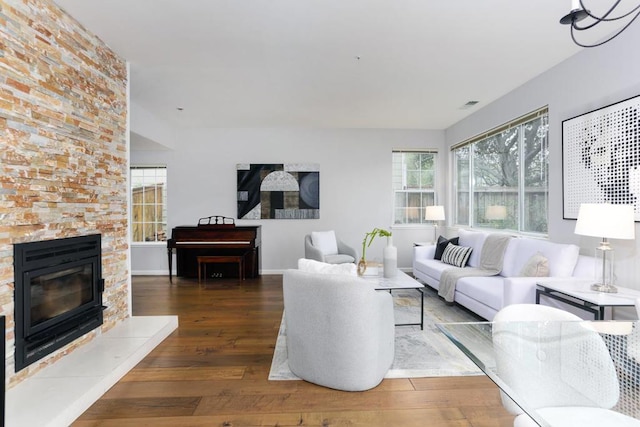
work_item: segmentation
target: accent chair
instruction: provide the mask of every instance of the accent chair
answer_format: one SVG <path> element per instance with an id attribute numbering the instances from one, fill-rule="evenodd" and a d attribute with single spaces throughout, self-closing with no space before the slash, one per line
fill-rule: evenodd
<path id="1" fill-rule="evenodd" d="M 352 263 L 357 262 L 358 255 L 355 249 L 336 237 L 334 231 L 321 231 L 319 232 L 313 232 L 305 236 L 304 244 L 305 246 L 305 258 L 331 264 Z"/>
<path id="2" fill-rule="evenodd" d="M 287 269 L 283 276 L 286 337 L 289 367 L 296 376 L 309 382 L 334 389 L 348 391 L 363 391 L 375 387 L 381 382 L 394 360 L 394 349 L 395 329 L 392 297 L 389 293 L 377 291 L 363 279 L 349 274 L 326 274 Z"/>

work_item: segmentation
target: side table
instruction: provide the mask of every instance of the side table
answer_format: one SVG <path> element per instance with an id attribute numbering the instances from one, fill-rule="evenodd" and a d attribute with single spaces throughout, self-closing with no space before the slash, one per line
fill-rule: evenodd
<path id="1" fill-rule="evenodd" d="M 540 304 L 541 295 L 547 297 L 586 311 L 594 315 L 594 320 L 604 320 L 606 307 L 631 307 L 635 306 L 635 299 L 640 297 L 640 291 L 628 288 L 618 287 L 618 293 L 604 293 L 591 290 L 589 285 L 594 284 L 592 280 L 568 279 L 567 280 L 549 281 L 542 281 L 537 283 L 536 296 L 536 304 Z"/>

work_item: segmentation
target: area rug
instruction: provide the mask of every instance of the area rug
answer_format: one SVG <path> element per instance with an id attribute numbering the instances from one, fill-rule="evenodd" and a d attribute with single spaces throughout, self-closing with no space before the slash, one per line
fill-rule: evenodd
<path id="1" fill-rule="evenodd" d="M 424 331 L 418 326 L 395 326 L 395 360 L 385 378 L 405 378 L 479 375 L 483 373 L 437 328 L 436 323 L 484 321 L 480 317 L 456 305 L 448 306 L 430 289 L 425 289 L 424 314 Z M 405 290 L 393 292 L 395 323 L 414 323 L 419 321 L 420 311 L 420 296 L 417 290 Z M 281 324 L 268 380 L 299 380 L 290 370 L 287 363 L 286 332 L 284 316 Z"/>

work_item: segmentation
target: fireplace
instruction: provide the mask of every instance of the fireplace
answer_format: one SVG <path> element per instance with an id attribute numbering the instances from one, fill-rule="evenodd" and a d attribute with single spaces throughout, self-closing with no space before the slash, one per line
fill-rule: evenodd
<path id="1" fill-rule="evenodd" d="M 101 325 L 103 321 L 102 293 L 105 289 L 101 273 L 101 235 L 92 235 L 18 244 L 14 245 L 15 295 L 15 367 L 17 372 Z"/>

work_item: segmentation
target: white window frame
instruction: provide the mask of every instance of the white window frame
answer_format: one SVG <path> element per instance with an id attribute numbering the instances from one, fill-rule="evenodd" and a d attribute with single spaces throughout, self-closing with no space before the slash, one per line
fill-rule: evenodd
<path id="1" fill-rule="evenodd" d="M 438 170 L 439 154 L 438 150 L 432 149 L 394 149 L 392 152 L 392 190 L 393 194 L 392 213 L 392 223 L 394 228 L 402 228 L 419 227 L 427 225 L 431 225 L 431 221 L 424 220 L 424 203 L 419 210 L 419 222 L 396 222 L 396 214 L 397 210 L 396 203 L 396 196 L 398 193 L 411 194 L 432 194 L 435 205 L 438 201 Z M 398 189 L 394 188 L 395 175 L 394 177 L 395 167 L 393 163 L 393 154 L 406 154 L 429 154 L 434 156 L 433 166 L 433 188 L 407 189 L 408 188 Z M 406 171 L 404 169 L 402 178 L 403 188 L 406 181 Z"/>
<path id="2" fill-rule="evenodd" d="M 130 215 L 131 233 L 131 244 L 136 246 L 159 245 L 166 245 L 166 241 L 169 237 L 167 234 L 167 184 L 168 178 L 167 176 L 167 165 L 130 165 L 130 183 L 131 211 Z M 153 206 L 157 212 L 158 203 L 148 204 L 144 203 L 140 204 L 136 204 L 134 198 L 134 190 L 138 187 L 133 175 L 134 175 L 133 170 L 164 170 L 165 180 L 162 192 L 162 203 L 160 204 L 163 214 L 164 221 L 160 221 L 164 227 L 164 240 L 158 240 L 158 234 L 154 235 L 154 240 L 150 240 L 138 241 L 134 240 L 134 229 L 136 223 L 145 224 L 145 221 L 134 221 L 134 213 L 137 205 L 148 206 L 146 205 Z M 154 224 L 159 222 L 157 221 L 153 221 Z"/>
<path id="3" fill-rule="evenodd" d="M 474 224 L 475 210 L 474 193 L 474 164 L 475 158 L 473 154 L 475 144 L 482 141 L 511 128 L 525 124 L 543 116 L 548 127 L 548 107 L 541 108 L 467 140 L 451 147 L 451 151 L 452 189 L 453 221 L 457 227 L 471 227 L 480 228 Z M 459 210 L 457 165 L 456 150 L 464 147 L 468 147 L 470 151 L 469 160 L 469 210 L 467 223 L 461 223 L 458 219 L 458 214 Z M 518 207 L 517 230 L 509 229 L 507 230 L 523 234 L 538 236 L 548 236 L 549 217 L 548 208 L 546 213 L 547 217 L 546 223 L 548 229 L 544 232 L 539 232 L 524 230 L 525 218 L 525 166 L 523 161 L 525 148 L 523 141 L 524 136 L 523 132 L 519 132 L 519 160 L 520 164 L 518 180 Z M 545 189 L 547 196 L 547 207 L 549 202 L 548 199 L 549 183 L 547 174 L 547 186 Z M 546 148 L 548 151 L 548 143 L 549 133 L 547 129 L 546 142 Z M 506 228 L 496 227 L 497 229 L 506 230 Z M 548 171 L 548 156 L 547 158 L 547 173 Z"/>

